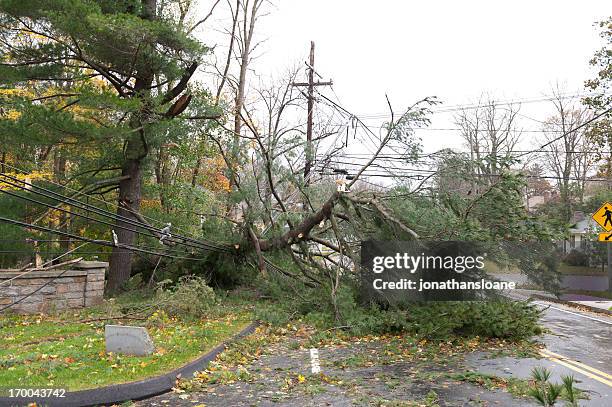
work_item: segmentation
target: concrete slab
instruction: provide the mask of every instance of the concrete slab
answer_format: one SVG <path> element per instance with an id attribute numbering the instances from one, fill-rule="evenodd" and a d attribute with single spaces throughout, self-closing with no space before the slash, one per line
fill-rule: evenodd
<path id="1" fill-rule="evenodd" d="M 105 333 L 106 353 L 110 352 L 130 355 L 143 356 L 152 354 L 155 350 L 154 344 L 147 331 L 144 327 L 113 325 L 105 325 Z"/>

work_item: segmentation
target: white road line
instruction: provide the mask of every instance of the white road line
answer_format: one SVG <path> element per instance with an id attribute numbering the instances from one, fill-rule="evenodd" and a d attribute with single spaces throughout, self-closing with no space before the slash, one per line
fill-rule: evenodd
<path id="1" fill-rule="evenodd" d="M 321 372 L 319 361 L 319 356 L 318 349 L 316 348 L 311 348 L 310 350 L 311 370 L 312 374 L 317 374 Z"/>
<path id="2" fill-rule="evenodd" d="M 610 325 L 612 325 L 612 322 L 592 317 L 582 314 L 573 312 L 550 305 L 548 303 L 544 303 L 539 301 L 533 301 L 533 303 L 563 312 L 585 318 L 602 323 Z"/>

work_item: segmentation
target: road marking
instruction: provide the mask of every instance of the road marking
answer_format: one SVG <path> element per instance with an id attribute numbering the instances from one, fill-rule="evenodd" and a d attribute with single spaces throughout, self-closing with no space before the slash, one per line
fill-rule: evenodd
<path id="1" fill-rule="evenodd" d="M 316 348 L 311 348 L 310 351 L 311 366 L 311 370 L 312 374 L 317 374 L 321 372 L 319 361 L 319 356 L 318 349 Z"/>
<path id="2" fill-rule="evenodd" d="M 612 325 L 612 322 L 603 320 L 596 318 L 591 317 L 583 314 L 573 312 L 559 308 L 550 305 L 546 303 L 543 303 L 538 301 L 534 301 L 533 303 L 563 312 L 574 315 L 592 320 L 606 324 L 611 325 Z"/>
<path id="3" fill-rule="evenodd" d="M 562 355 L 553 352 L 547 349 L 542 349 L 542 352 L 546 353 L 552 356 L 562 360 L 566 361 L 584 369 L 588 370 L 603 377 L 607 379 L 612 380 L 612 375 L 606 373 L 590 366 L 585 364 L 568 358 Z"/>
<path id="4" fill-rule="evenodd" d="M 582 374 L 590 378 L 612 387 L 612 381 L 607 380 L 601 377 L 595 375 L 587 371 L 577 367 L 567 362 L 568 358 L 564 358 L 566 361 L 560 359 L 553 356 L 549 355 L 542 351 L 539 353 L 550 360 L 568 368 L 574 371 Z"/>

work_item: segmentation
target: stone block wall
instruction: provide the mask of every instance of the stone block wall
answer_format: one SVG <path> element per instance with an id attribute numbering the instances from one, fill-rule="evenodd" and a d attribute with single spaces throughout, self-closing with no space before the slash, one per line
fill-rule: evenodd
<path id="1" fill-rule="evenodd" d="M 80 308 L 102 303 L 105 280 L 105 272 L 109 263 L 96 261 L 82 261 L 69 266 L 70 270 L 31 271 L 22 276 L 18 276 L 26 271 L 19 272 L 15 270 L 0 270 L 0 308 L 20 300 L 20 302 L 9 308 L 12 312 L 21 313 L 31 313 L 46 312 L 71 308 Z"/>

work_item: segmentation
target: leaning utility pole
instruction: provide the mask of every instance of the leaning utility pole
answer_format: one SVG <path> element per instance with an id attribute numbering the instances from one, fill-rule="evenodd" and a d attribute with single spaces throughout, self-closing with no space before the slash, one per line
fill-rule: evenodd
<path id="1" fill-rule="evenodd" d="M 304 171 L 304 179 L 306 184 L 310 183 L 308 177 L 310 173 L 312 164 L 314 149 L 312 140 L 313 124 L 314 96 L 314 86 L 329 86 L 334 85 L 332 81 L 323 82 L 319 81 L 315 82 L 314 77 L 315 72 L 314 67 L 315 62 L 314 57 L 315 44 L 311 40 L 308 68 L 308 83 L 292 83 L 293 86 L 308 86 L 307 97 L 308 101 L 307 110 L 307 125 L 306 140 L 307 142 L 305 158 L 306 159 Z"/>

